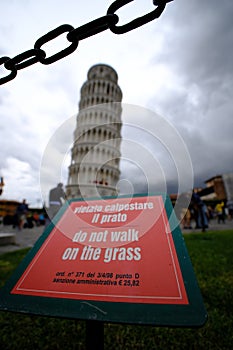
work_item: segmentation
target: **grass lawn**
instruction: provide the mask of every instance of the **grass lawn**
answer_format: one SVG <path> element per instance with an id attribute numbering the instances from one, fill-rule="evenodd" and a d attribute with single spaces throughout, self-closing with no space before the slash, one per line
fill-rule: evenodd
<path id="1" fill-rule="evenodd" d="M 232 314 L 233 308 L 233 230 L 213 232 L 188 234 L 184 236 L 202 294 L 209 318 L 205 326 L 199 329 L 173 328 L 163 328 L 148 326 L 137 326 L 105 324 L 105 349 L 123 350 L 132 349 L 159 349 L 163 350 L 178 349 L 216 350 L 225 349 L 230 350 L 233 345 L 233 318 Z M 6 350 L 20 349 L 25 350 L 38 349 L 59 349 L 66 350 L 73 349 L 77 350 L 85 349 L 85 321 L 67 320 L 25 315 L 0 311 L 0 348 Z M 0 287 L 6 280 L 14 270 L 25 255 L 28 250 L 23 250 L 0 255 Z"/>

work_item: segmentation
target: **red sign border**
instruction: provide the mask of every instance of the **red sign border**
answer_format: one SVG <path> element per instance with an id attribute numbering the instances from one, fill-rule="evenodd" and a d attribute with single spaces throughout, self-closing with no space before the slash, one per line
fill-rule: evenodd
<path id="1" fill-rule="evenodd" d="M 78 201 L 74 199 L 65 204 L 58 214 L 54 223 L 49 226 L 23 261 L 10 279 L 0 293 L 0 308 L 12 311 L 27 312 L 35 314 L 69 318 L 86 319 L 94 319 L 107 322 L 111 322 L 139 324 L 148 324 L 169 326 L 201 326 L 207 321 L 207 315 L 202 298 L 188 254 L 179 226 L 171 225 L 176 228 L 171 232 L 185 286 L 187 296 L 189 301 L 189 305 L 130 303 L 66 299 L 46 297 L 11 294 L 11 290 L 16 284 L 44 243 L 51 233 L 56 224 L 64 213 L 71 202 Z M 170 218 L 173 210 L 169 196 L 162 195 L 167 216 Z M 139 194 L 133 197 L 141 197 L 146 195 Z M 117 198 L 129 197 L 127 196 L 121 196 Z M 148 196 L 156 196 L 156 193 Z M 106 197 L 106 199 L 116 197 Z M 172 220 L 175 220 L 173 215 Z"/>

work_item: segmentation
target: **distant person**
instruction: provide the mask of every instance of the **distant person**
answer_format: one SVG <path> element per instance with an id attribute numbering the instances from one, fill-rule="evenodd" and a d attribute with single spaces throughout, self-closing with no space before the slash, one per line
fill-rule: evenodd
<path id="1" fill-rule="evenodd" d="M 36 226 L 39 226 L 39 214 L 36 212 L 34 212 L 33 215 L 33 221 L 34 221 Z"/>
<path id="2" fill-rule="evenodd" d="M 233 201 L 228 201 L 227 206 L 228 210 L 229 218 L 231 221 L 233 218 Z"/>
<path id="3" fill-rule="evenodd" d="M 217 214 L 218 224 L 222 223 L 220 222 L 225 223 L 225 206 L 224 202 L 220 202 L 222 203 L 218 203 L 215 208 L 215 210 Z"/>
<path id="4" fill-rule="evenodd" d="M 56 214 L 64 202 L 66 197 L 65 193 L 63 189 L 63 185 L 62 183 L 58 183 L 57 187 L 50 190 L 49 197 L 49 216 L 51 220 Z"/>
<path id="5" fill-rule="evenodd" d="M 191 222 L 191 212 L 189 208 L 186 210 L 184 207 L 182 214 L 182 219 L 183 217 L 182 221 L 183 229 L 192 229 Z"/>
<path id="6" fill-rule="evenodd" d="M 33 228 L 34 226 L 33 220 L 34 222 L 33 214 L 29 212 L 28 213 L 26 216 L 26 220 L 23 225 L 23 228 Z"/>
<path id="7" fill-rule="evenodd" d="M 197 193 L 193 192 L 191 202 L 192 200 L 192 205 L 194 209 L 195 213 L 196 228 L 202 228 L 202 232 L 205 232 L 206 228 L 208 228 L 208 223 L 207 208 L 205 204 Z"/>
<path id="8" fill-rule="evenodd" d="M 44 213 L 40 213 L 39 218 L 39 225 L 45 225 L 45 217 Z"/>
<path id="9" fill-rule="evenodd" d="M 16 210 L 16 218 L 17 222 L 16 224 L 18 229 L 21 230 L 23 227 L 24 223 L 26 220 L 27 215 L 28 211 L 28 206 L 25 199 L 24 199 L 22 203 L 19 204 Z"/>

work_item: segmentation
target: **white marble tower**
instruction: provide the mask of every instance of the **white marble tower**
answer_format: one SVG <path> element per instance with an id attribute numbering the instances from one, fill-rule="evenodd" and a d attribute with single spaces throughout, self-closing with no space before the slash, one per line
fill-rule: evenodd
<path id="1" fill-rule="evenodd" d="M 68 198 L 84 198 L 100 196 L 111 196 L 117 194 L 116 185 L 119 179 L 120 172 L 119 168 L 121 136 L 121 109 L 122 93 L 118 83 L 118 76 L 115 70 L 110 66 L 103 64 L 97 64 L 89 69 L 86 82 L 82 85 L 76 128 L 74 132 L 74 142 L 71 153 L 71 164 L 69 167 L 68 183 L 66 187 L 66 193 Z"/>

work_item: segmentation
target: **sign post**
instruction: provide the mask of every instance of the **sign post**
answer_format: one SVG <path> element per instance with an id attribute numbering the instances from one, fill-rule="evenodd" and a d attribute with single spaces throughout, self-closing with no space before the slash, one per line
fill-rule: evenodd
<path id="1" fill-rule="evenodd" d="M 87 333 L 93 332 L 92 321 L 104 322 L 140 324 L 160 326 L 202 326 L 207 318 L 201 295 L 178 223 L 174 222 L 173 210 L 169 197 L 162 195 L 138 195 L 132 197 L 124 196 L 111 198 L 80 200 L 72 200 L 64 205 L 55 218 L 54 222 L 48 227 L 0 293 L 0 305 L 2 309 L 36 314 L 87 320 Z"/>
<path id="2" fill-rule="evenodd" d="M 104 323 L 99 321 L 92 321 L 88 320 L 87 322 L 86 320 L 86 350 L 94 350 L 92 349 L 99 350 L 103 350 L 104 348 Z"/>

